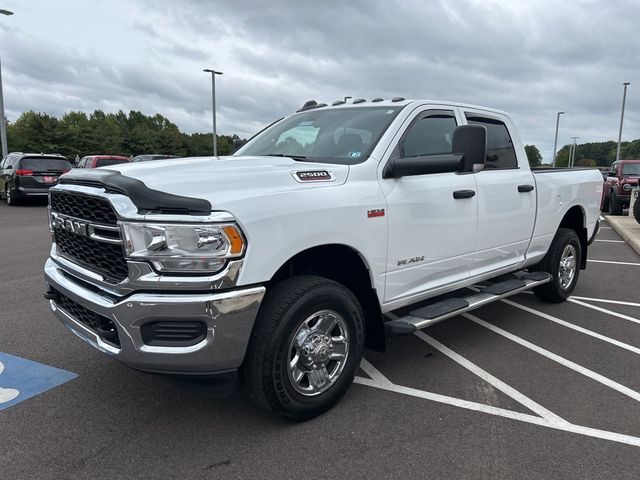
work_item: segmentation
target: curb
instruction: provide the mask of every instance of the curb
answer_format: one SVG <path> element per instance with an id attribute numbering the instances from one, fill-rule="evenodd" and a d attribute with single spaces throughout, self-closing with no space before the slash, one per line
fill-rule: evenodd
<path id="1" fill-rule="evenodd" d="M 606 223 L 615 231 L 640 255 L 640 224 L 637 223 L 633 217 L 623 216 L 605 216 Z"/>

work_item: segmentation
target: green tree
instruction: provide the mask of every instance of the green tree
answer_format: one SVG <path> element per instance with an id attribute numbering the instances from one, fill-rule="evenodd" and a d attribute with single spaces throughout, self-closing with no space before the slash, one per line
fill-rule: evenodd
<path id="1" fill-rule="evenodd" d="M 535 145 L 525 145 L 525 149 L 530 167 L 537 167 L 541 165 L 542 157 L 538 149 Z"/>

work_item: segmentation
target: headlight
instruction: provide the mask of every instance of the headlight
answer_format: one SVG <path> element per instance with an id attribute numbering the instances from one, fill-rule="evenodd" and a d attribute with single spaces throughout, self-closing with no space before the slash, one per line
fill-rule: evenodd
<path id="1" fill-rule="evenodd" d="M 157 270 L 164 272 L 187 273 L 214 273 L 223 268 L 227 259 L 239 257 L 245 252 L 245 241 L 238 227 L 232 224 L 166 224 L 121 222 L 124 235 L 124 246 L 127 257 L 133 259 L 143 259 L 151 262 Z"/>

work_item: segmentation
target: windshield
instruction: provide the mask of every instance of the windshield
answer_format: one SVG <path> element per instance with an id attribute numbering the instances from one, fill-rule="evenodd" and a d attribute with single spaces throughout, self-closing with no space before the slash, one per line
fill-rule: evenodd
<path id="1" fill-rule="evenodd" d="M 264 155 L 291 156 L 298 160 L 303 160 L 328 163 L 352 164 L 364 161 L 371 152 L 381 136 L 402 107 L 380 107 L 341 108 L 324 110 L 313 110 L 293 115 L 269 127 L 234 154 L 234 156 L 260 156 Z"/>
<path id="2" fill-rule="evenodd" d="M 627 175 L 640 176 L 640 163 L 629 163 L 627 164 L 623 164 L 622 169 L 622 173 L 623 175 Z"/>
<path id="3" fill-rule="evenodd" d="M 62 171 L 71 169 L 71 165 L 66 159 L 40 158 L 23 158 L 20 162 L 20 168 L 22 169 L 42 172 L 45 171 Z"/>

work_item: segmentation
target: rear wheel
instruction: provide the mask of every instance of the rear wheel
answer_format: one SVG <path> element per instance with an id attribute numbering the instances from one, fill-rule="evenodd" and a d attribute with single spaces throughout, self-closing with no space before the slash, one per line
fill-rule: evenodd
<path id="1" fill-rule="evenodd" d="M 243 375 L 246 388 L 253 401 L 260 406 L 293 421 L 305 421 L 323 413 L 340 400 L 352 383 L 362 356 L 364 340 L 364 323 L 362 311 L 357 299 L 346 287 L 329 279 L 313 276 L 296 276 L 288 279 L 275 286 L 265 297 L 253 330 L 243 369 Z"/>
<path id="2" fill-rule="evenodd" d="M 536 266 L 536 270 L 547 272 L 552 275 L 552 280 L 533 289 L 535 295 L 542 300 L 553 303 L 559 303 L 565 301 L 571 294 L 575 287 L 579 276 L 582 254 L 580 241 L 575 231 L 570 229 L 560 228 L 557 232 L 547 253 L 540 263 Z"/>
<path id="3" fill-rule="evenodd" d="M 5 188 L 5 198 L 8 206 L 14 206 L 18 203 L 17 202 L 14 196 L 12 195 L 11 188 L 7 185 Z"/>
<path id="4" fill-rule="evenodd" d="M 612 191 L 610 194 L 609 205 L 609 213 L 612 215 L 621 215 L 623 211 L 623 207 L 622 203 L 618 198 L 616 194 Z"/>

